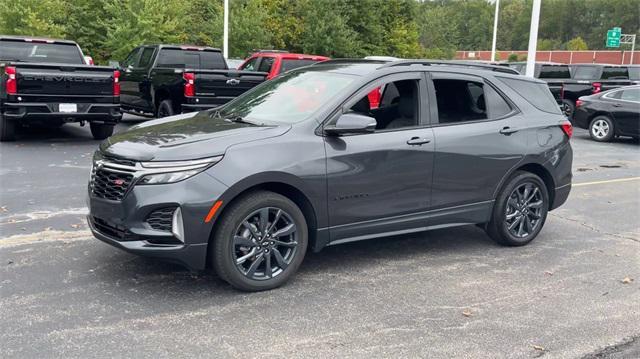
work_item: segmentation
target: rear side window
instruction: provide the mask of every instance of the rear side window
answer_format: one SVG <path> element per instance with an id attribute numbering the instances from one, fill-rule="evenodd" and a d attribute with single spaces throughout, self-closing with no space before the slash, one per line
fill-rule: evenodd
<path id="1" fill-rule="evenodd" d="M 20 41 L 2 40 L 0 43 L 0 59 L 10 61 L 14 61 L 50 63 L 84 64 L 84 60 L 77 46 L 73 44 L 45 43 Z"/>
<path id="2" fill-rule="evenodd" d="M 597 66 L 576 66 L 574 71 L 573 78 L 580 80 L 593 80 L 600 79 L 600 68 Z"/>
<path id="3" fill-rule="evenodd" d="M 640 102 L 640 88 L 637 88 L 633 89 L 627 89 L 623 90 L 620 99 L 628 101 L 636 102 Z"/>
<path id="4" fill-rule="evenodd" d="M 629 75 L 628 71 L 626 67 L 616 67 L 606 66 L 608 67 L 604 67 L 602 74 L 602 79 L 628 79 Z"/>
<path id="5" fill-rule="evenodd" d="M 258 69 L 258 71 L 262 72 L 266 72 L 268 73 L 270 72 L 272 67 L 275 60 L 274 58 L 268 57 L 263 57 Z"/>
<path id="6" fill-rule="evenodd" d="M 539 78 L 543 79 L 547 78 L 558 79 L 567 79 L 571 78 L 570 71 L 568 66 L 554 65 L 541 65 L 540 71 Z"/>
<path id="7" fill-rule="evenodd" d="M 439 123 L 456 123 L 483 120 L 488 119 L 484 91 L 482 82 L 454 79 L 434 79 L 433 82 L 435 88 Z"/>
<path id="8" fill-rule="evenodd" d="M 317 62 L 316 60 L 306 59 L 283 59 L 281 64 L 280 73 L 284 72 L 301 67 L 311 65 Z"/>
<path id="9" fill-rule="evenodd" d="M 628 67 L 629 79 L 636 80 L 640 80 L 640 66 L 630 66 L 632 67 Z"/>
<path id="10" fill-rule="evenodd" d="M 539 83 L 525 80 L 499 77 L 501 81 L 502 81 L 519 94 L 535 107 L 540 110 L 549 113 L 560 114 L 559 106 L 550 91 L 547 85 L 543 83 Z"/>
<path id="11" fill-rule="evenodd" d="M 226 63 L 221 53 L 216 51 L 183 50 L 181 49 L 162 49 L 158 57 L 157 65 L 158 67 L 181 68 L 204 69 L 226 69 Z"/>
<path id="12" fill-rule="evenodd" d="M 155 50 L 154 48 L 150 48 L 146 47 L 148 48 L 144 48 L 143 52 L 142 52 L 138 66 L 139 67 L 145 67 L 145 68 L 150 64 L 153 54 Z"/>

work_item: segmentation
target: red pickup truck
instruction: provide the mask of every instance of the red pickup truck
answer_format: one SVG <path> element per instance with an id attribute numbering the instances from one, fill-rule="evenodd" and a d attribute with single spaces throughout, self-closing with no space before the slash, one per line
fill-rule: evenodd
<path id="1" fill-rule="evenodd" d="M 237 69 L 242 70 L 264 72 L 268 73 L 267 79 L 271 79 L 284 72 L 297 68 L 310 65 L 317 62 L 322 61 L 329 60 L 330 58 L 324 56 L 300 54 L 292 53 L 280 50 L 259 50 L 244 61 L 244 63 Z"/>

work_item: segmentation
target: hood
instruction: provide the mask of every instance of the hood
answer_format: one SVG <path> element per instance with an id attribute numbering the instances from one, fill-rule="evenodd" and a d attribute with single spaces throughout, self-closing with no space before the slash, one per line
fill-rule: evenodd
<path id="1" fill-rule="evenodd" d="M 291 126 L 261 126 L 238 122 L 232 122 L 219 118 L 211 118 L 208 111 L 190 113 L 149 121 L 133 127 L 127 131 L 114 135 L 101 143 L 100 150 L 105 154 L 117 157 L 140 161 L 160 161 L 187 160 L 215 156 L 224 154 L 227 148 L 233 145 L 282 135 L 288 131 Z"/>

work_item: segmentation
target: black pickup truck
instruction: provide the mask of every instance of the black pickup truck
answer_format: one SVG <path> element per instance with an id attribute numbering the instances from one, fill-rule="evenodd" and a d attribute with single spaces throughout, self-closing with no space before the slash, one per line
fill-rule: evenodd
<path id="1" fill-rule="evenodd" d="M 47 126 L 59 126 L 67 122 L 90 123 L 91 131 L 95 139 L 103 139 L 113 134 L 113 127 L 122 117 L 119 101 L 119 73 L 114 68 L 87 65 L 81 50 L 75 42 L 63 40 L 43 39 L 0 35 L 0 141 L 13 141 L 16 125 L 40 124 Z"/>
<path id="2" fill-rule="evenodd" d="M 208 47 L 177 45 L 144 45 L 133 49 L 122 64 L 112 63 L 121 71 L 121 104 L 123 111 L 137 114 L 164 117 L 179 113 L 206 109 L 220 106 L 266 80 L 267 73 L 249 71 L 229 70 L 220 50 Z"/>

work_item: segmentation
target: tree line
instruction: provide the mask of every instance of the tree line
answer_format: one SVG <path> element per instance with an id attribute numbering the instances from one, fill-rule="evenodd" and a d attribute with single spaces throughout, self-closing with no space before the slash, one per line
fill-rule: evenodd
<path id="1" fill-rule="evenodd" d="M 360 57 L 370 55 L 384 55 L 411 58 L 452 58 L 457 50 L 490 50 L 495 4 L 483 0 L 230 0 L 230 57 L 243 58 L 254 49 L 280 49 L 336 57 Z M 77 41 L 86 53 L 100 63 L 113 59 L 122 60 L 131 49 L 142 43 L 181 43 L 222 47 L 223 0 L 0 0 L 0 34 L 12 34 L 64 38 Z M 604 49 L 607 29 L 617 26 L 625 33 L 639 33 L 640 7 L 637 0 L 542 0 L 538 50 L 571 50 Z M 500 5 L 498 50 L 522 50 L 527 48 L 532 0 L 502 0 Z"/>

